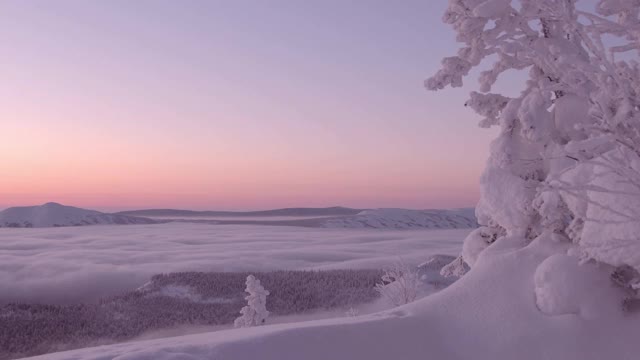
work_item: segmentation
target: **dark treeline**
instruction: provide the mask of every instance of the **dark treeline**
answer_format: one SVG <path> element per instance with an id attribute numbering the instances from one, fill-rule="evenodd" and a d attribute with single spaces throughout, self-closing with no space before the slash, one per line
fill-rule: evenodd
<path id="1" fill-rule="evenodd" d="M 127 340 L 149 331 L 187 325 L 218 325 L 231 324 L 245 304 L 244 296 L 245 280 L 249 274 L 255 275 L 270 293 L 267 299 L 267 309 L 274 315 L 287 315 L 319 310 L 345 308 L 372 301 L 378 296 L 374 289 L 375 283 L 379 281 L 381 274 L 380 270 L 332 270 L 328 271 L 287 271 L 243 273 L 213 273 L 191 272 L 163 274 L 153 276 L 150 282 L 142 288 L 120 296 L 104 299 L 96 304 L 56 305 L 30 304 L 10 304 L 0 307 L 0 359 L 10 359 L 81 347 Z M 169 296 L 164 290 L 173 287 L 188 289 L 190 297 L 180 296 Z"/>

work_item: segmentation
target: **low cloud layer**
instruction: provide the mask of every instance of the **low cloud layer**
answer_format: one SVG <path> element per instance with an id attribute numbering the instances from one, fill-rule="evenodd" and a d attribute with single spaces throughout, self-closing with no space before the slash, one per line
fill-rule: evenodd
<path id="1" fill-rule="evenodd" d="M 133 289 L 145 283 L 153 274 L 183 271 L 261 271 L 288 269 L 372 268 L 386 266 L 401 256 L 405 262 L 419 263 L 434 254 L 456 254 L 469 230 L 441 230 L 392 231 L 341 229 L 310 229 L 268 226 L 222 226 L 180 223 L 171 223 L 160 225 L 104 226 L 37 229 L 0 229 L 0 302 L 65 303 L 87 302 Z"/>

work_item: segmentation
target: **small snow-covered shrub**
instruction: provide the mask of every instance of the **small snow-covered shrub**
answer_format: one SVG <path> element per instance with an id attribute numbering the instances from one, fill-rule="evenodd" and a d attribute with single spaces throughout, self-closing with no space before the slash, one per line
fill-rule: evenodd
<path id="1" fill-rule="evenodd" d="M 498 235 L 495 229 L 486 226 L 482 226 L 470 233 L 465 240 L 463 244 L 462 257 L 467 264 L 472 267 L 483 250 L 485 249 L 496 240 Z"/>
<path id="2" fill-rule="evenodd" d="M 359 312 L 356 308 L 351 307 L 346 313 L 345 311 L 345 316 L 350 317 L 354 317 L 358 316 Z"/>
<path id="3" fill-rule="evenodd" d="M 451 262 L 440 269 L 440 274 L 444 277 L 448 278 L 453 277 L 461 277 L 468 271 L 467 267 L 469 266 L 465 262 L 463 256 L 461 255 L 456 258 Z"/>
<path id="4" fill-rule="evenodd" d="M 417 298 L 420 281 L 417 268 L 413 268 L 399 261 L 387 268 L 382 276 L 382 283 L 376 284 L 375 289 L 379 293 L 391 304 L 395 306 L 403 305 L 412 302 Z"/>
<path id="5" fill-rule="evenodd" d="M 234 327 L 251 327 L 265 324 L 267 318 L 270 312 L 266 309 L 266 300 L 269 293 L 260 283 L 260 280 L 256 279 L 253 275 L 249 275 L 246 280 L 246 287 L 245 291 L 249 294 L 244 298 L 249 303 L 240 310 L 241 316 L 234 321 Z"/>
<path id="6" fill-rule="evenodd" d="M 444 269 L 455 263 L 457 258 L 453 256 L 437 254 L 432 256 L 425 262 L 417 266 L 418 275 L 422 283 L 426 285 L 433 290 L 440 290 L 450 285 L 456 281 L 458 276 L 453 276 L 448 274 L 448 270 Z M 461 260 L 460 264 L 462 271 L 466 271 L 468 268 Z"/>

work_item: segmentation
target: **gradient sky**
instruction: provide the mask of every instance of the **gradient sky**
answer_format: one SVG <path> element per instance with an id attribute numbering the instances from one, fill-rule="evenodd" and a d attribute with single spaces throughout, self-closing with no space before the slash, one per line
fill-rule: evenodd
<path id="1" fill-rule="evenodd" d="M 52 201 L 89 208 L 112 209 L 160 207 L 206 209 L 257 209 L 294 206 L 326 206 L 430 208 L 472 206 L 478 198 L 478 179 L 487 157 L 488 143 L 495 132 L 477 128 L 478 117 L 463 106 L 467 92 L 476 86 L 434 93 L 423 88 L 423 80 L 438 69 L 440 58 L 454 54 L 457 47 L 452 31 L 440 22 L 446 0 L 292 0 L 164 1 L 158 0 L 58 1 L 3 0 L 0 9 L 0 207 L 37 204 Z"/>

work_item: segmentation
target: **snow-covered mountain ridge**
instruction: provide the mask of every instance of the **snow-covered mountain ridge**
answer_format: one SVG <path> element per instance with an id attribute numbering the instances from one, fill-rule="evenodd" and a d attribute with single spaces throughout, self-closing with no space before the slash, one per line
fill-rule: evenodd
<path id="1" fill-rule="evenodd" d="M 322 225 L 323 227 L 336 228 L 392 228 L 396 229 L 425 228 L 441 229 L 450 228 L 472 228 L 477 227 L 477 224 L 473 208 L 469 208 L 448 210 L 415 210 L 388 208 L 381 209 L 365 210 L 354 216 L 349 216 L 337 218 L 330 218 L 325 220 Z"/>
<path id="2" fill-rule="evenodd" d="M 50 202 L 39 206 L 11 207 L 0 212 L 0 227 L 28 228 L 35 227 L 53 227 L 74 226 L 97 225 L 120 224 L 152 224 L 157 222 L 153 220 L 145 218 L 113 214 L 104 213 L 97 211 L 62 205 L 57 203 Z"/>
<path id="3" fill-rule="evenodd" d="M 224 216 L 208 219 L 203 219 L 198 216 L 152 218 L 133 216 L 126 213 L 106 213 L 53 203 L 47 203 L 39 206 L 13 207 L 0 212 L 0 227 L 28 228 L 33 227 L 52 227 L 117 224 L 149 224 L 172 221 L 205 223 L 217 225 L 261 225 L 294 226 L 317 228 L 362 228 L 385 229 L 426 229 L 475 228 L 477 224 L 473 208 L 417 210 L 389 208 L 362 210 L 343 208 L 326 208 L 330 209 L 345 209 L 341 215 L 323 216 L 317 214 L 327 214 L 326 209 L 305 208 L 304 216 L 292 216 L 280 218 L 272 214 L 281 210 L 271 210 L 261 212 L 269 215 L 257 217 L 240 216 L 236 218 L 228 218 Z M 146 210 L 141 212 L 133 211 L 128 213 L 153 213 L 155 210 Z M 307 217 L 311 214 L 316 214 L 316 217 Z M 254 212 L 237 214 L 254 214 Z"/>

